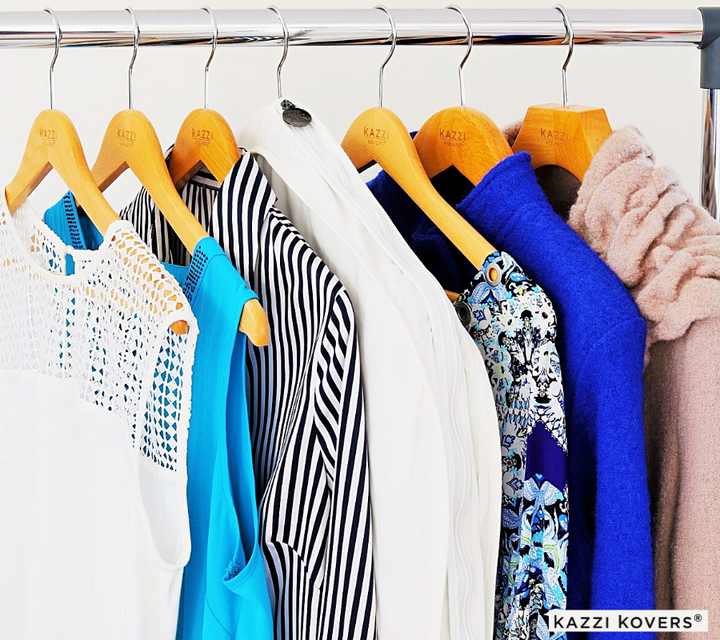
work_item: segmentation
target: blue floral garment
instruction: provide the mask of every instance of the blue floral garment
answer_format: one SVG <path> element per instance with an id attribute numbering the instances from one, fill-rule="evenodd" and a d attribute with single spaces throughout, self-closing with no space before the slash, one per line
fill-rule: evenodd
<path id="1" fill-rule="evenodd" d="M 567 471 L 568 467 L 564 403 L 561 369 L 555 343 L 557 324 L 552 304 L 542 289 L 527 277 L 511 256 L 501 251 L 490 255 L 468 289 L 455 302 L 456 312 L 482 352 L 493 389 L 500 426 L 503 461 L 503 506 L 495 608 L 495 640 L 535 640 L 564 639 L 564 634 L 550 634 L 544 614 L 553 609 L 565 609 L 567 600 L 568 503 Z"/>

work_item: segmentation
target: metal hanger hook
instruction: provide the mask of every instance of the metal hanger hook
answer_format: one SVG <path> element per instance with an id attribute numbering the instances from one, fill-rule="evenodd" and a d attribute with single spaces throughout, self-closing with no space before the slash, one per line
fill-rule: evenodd
<path id="1" fill-rule="evenodd" d="M 567 41 L 569 46 L 568 53 L 562 68 L 563 98 L 563 105 L 566 110 L 569 106 L 567 78 L 567 70 L 574 51 L 574 30 L 570 19 L 564 7 L 558 4 L 554 8 L 560 12 L 561 14 L 566 33 L 563 43 Z"/>
<path id="2" fill-rule="evenodd" d="M 47 7 L 43 10 L 46 12 L 52 17 L 55 31 L 55 39 L 54 54 L 49 69 L 49 84 L 50 106 L 50 110 L 54 109 L 55 98 L 54 91 L 54 67 L 59 54 L 60 43 L 62 38 L 62 32 L 57 18 L 52 8 Z"/>
<path id="3" fill-rule="evenodd" d="M 382 64 L 379 71 L 379 107 L 383 108 L 384 80 L 384 69 L 394 54 L 397 42 L 397 29 L 393 18 L 388 8 L 382 4 L 374 7 L 375 9 L 383 11 L 387 16 L 390 24 L 391 32 L 391 47 L 387 57 Z"/>
<path id="4" fill-rule="evenodd" d="M 461 107 L 465 107 L 466 102 L 465 97 L 464 71 L 464 66 L 472 51 L 474 36 L 472 27 L 463 10 L 458 5 L 450 5 L 445 8 L 457 12 L 461 17 L 467 30 L 467 42 L 468 44 L 466 52 L 458 67 L 458 72 L 460 88 L 461 103 Z"/>
<path id="5" fill-rule="evenodd" d="M 283 98 L 282 83 L 282 69 L 288 54 L 289 44 L 289 32 L 286 23 L 279 10 L 275 5 L 272 5 L 267 8 L 274 12 L 279 18 L 282 28 L 284 41 L 283 44 L 283 53 L 278 65 L 276 73 L 277 81 L 278 100 Z"/>
<path id="6" fill-rule="evenodd" d="M 208 110 L 209 98 L 209 70 L 210 64 L 214 57 L 217 46 L 219 32 L 218 25 L 213 12 L 209 6 L 203 6 L 202 10 L 206 12 L 210 18 L 213 27 L 212 46 L 211 52 L 205 66 L 204 75 L 204 109 Z"/>
<path id="7" fill-rule="evenodd" d="M 128 68 L 128 107 L 131 111 L 133 108 L 133 70 L 139 46 L 139 40 L 140 34 L 139 25 L 134 10 L 130 7 L 126 7 L 125 9 L 131 16 L 133 23 L 133 53 Z"/>

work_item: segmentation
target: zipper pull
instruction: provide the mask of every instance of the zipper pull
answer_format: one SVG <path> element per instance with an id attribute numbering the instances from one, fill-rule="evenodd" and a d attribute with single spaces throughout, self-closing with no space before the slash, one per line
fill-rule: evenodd
<path id="1" fill-rule="evenodd" d="M 281 106 L 283 110 L 282 118 L 288 124 L 295 127 L 304 127 L 310 124 L 312 120 L 311 114 L 305 110 L 297 107 L 291 102 L 286 99 L 281 102 Z"/>

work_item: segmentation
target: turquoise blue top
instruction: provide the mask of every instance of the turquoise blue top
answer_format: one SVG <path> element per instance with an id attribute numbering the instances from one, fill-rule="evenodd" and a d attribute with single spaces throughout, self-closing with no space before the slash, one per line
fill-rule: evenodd
<path id="1" fill-rule="evenodd" d="M 192 407 L 188 443 L 188 504 L 191 532 L 192 553 L 184 572 L 177 633 L 177 639 L 194 640 L 236 639 L 249 640 L 270 640 L 274 637 L 272 615 L 263 557 L 258 544 L 258 518 L 245 388 L 245 336 L 237 330 L 245 302 L 256 297 L 215 240 L 209 237 L 198 242 L 188 267 L 165 265 L 182 286 L 197 319 L 199 331 L 192 376 Z M 73 197 L 67 193 L 61 201 L 46 212 L 45 221 L 65 243 L 81 250 L 96 249 L 103 239 L 88 217 L 77 210 Z"/>

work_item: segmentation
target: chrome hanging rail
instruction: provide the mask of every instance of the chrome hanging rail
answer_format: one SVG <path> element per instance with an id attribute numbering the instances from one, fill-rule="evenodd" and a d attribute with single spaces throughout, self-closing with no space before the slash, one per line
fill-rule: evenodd
<path id="1" fill-rule="evenodd" d="M 568 10 L 575 32 L 575 44 L 675 44 L 700 45 L 704 23 L 698 10 Z M 372 9 L 354 10 L 283 10 L 283 16 L 290 30 L 290 45 L 381 45 L 387 40 L 387 23 L 383 15 Z M 556 10 L 550 7 L 537 10 L 509 9 L 464 9 L 474 34 L 474 44 L 558 44 L 565 37 L 565 30 Z M 141 30 L 140 46 L 206 45 L 213 35 L 205 14 L 199 10 L 137 10 L 136 14 Z M 56 12 L 63 31 L 62 47 L 106 46 L 132 46 L 133 36 L 124 10 Z M 441 45 L 466 43 L 467 30 L 454 14 L 444 9 L 392 10 L 398 33 L 397 45 L 437 44 Z M 275 13 L 262 10 L 215 10 L 218 27 L 218 45 L 282 45 L 283 33 Z M 52 47 L 55 39 L 52 25 L 44 12 L 0 12 L 0 47 Z"/>
<path id="2" fill-rule="evenodd" d="M 704 45 L 708 43 L 715 19 L 720 23 L 720 10 L 715 10 L 711 21 L 698 10 L 567 10 L 573 25 L 576 45 Z M 384 45 L 387 40 L 387 19 L 382 13 L 370 8 L 355 10 L 283 10 L 291 46 Z M 565 27 L 556 10 L 550 6 L 546 9 L 464 9 L 472 28 L 474 45 L 555 45 L 563 42 Z M 199 10 L 137 10 L 136 15 L 141 33 L 139 46 L 207 45 L 213 38 L 213 30 L 204 11 Z M 134 34 L 123 9 L 108 11 L 69 11 L 56 13 L 63 32 L 62 47 L 99 47 L 132 46 Z M 399 9 L 393 11 L 398 45 L 467 45 L 467 29 L 454 13 L 443 9 Z M 217 45 L 283 45 L 283 29 L 273 11 L 261 10 L 218 10 L 214 12 L 218 28 Z M 705 116 L 704 121 L 701 202 L 716 216 L 716 194 L 720 193 L 720 129 L 719 122 L 720 88 L 711 83 L 704 93 Z M 45 12 L 0 12 L 0 48 L 54 47 L 56 30 Z M 704 59 L 715 65 L 714 54 Z M 719 54 L 717 63 L 720 75 Z"/>

